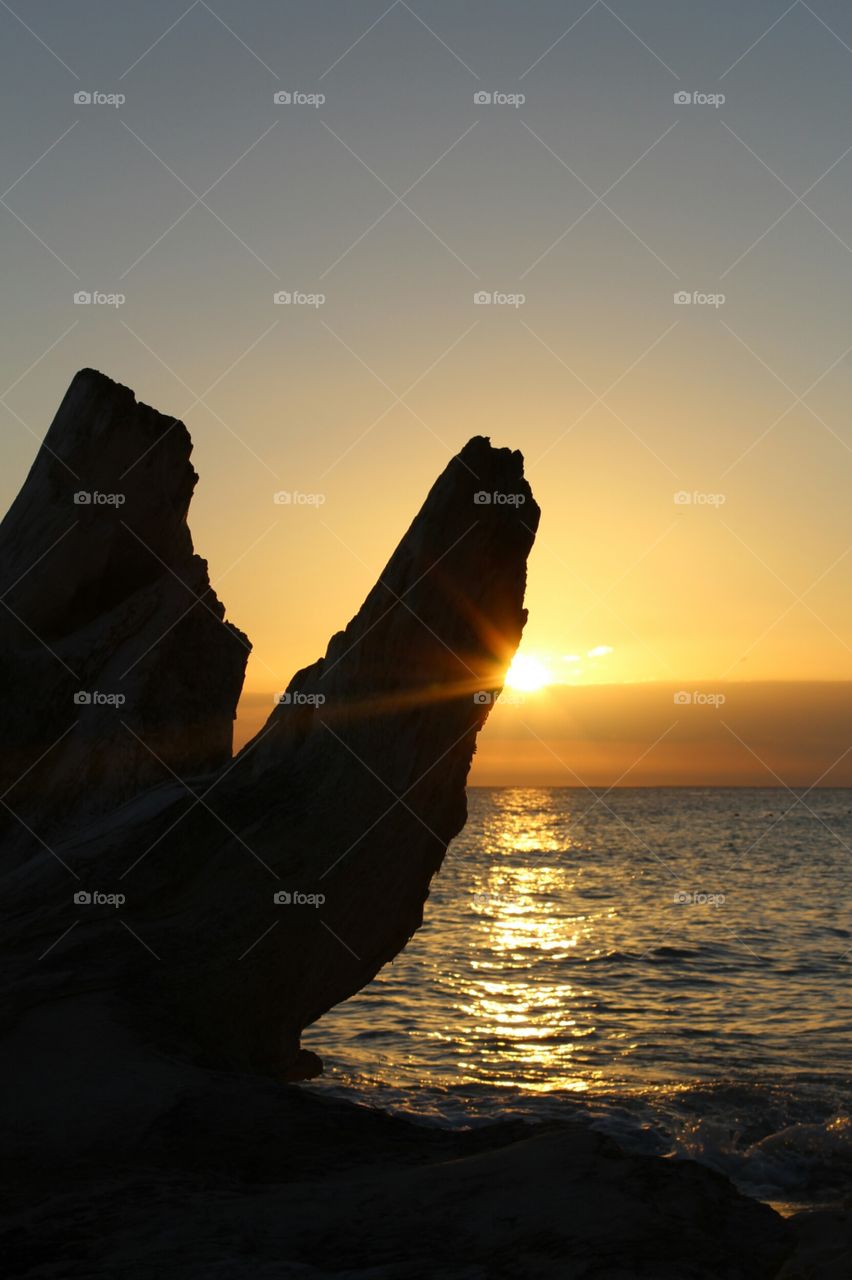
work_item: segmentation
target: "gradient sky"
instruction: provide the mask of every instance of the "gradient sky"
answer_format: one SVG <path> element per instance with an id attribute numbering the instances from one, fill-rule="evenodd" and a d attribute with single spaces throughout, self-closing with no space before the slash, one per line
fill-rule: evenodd
<path id="1" fill-rule="evenodd" d="M 526 652 L 541 657 L 567 688 L 536 695 L 550 709 L 526 731 L 521 707 L 499 707 L 483 737 L 472 780 L 573 782 L 722 781 L 773 782 L 772 733 L 785 735 L 777 765 L 785 782 L 812 782 L 848 745 L 848 718 L 833 718 L 816 750 L 810 729 L 824 712 L 825 682 L 852 679 L 850 522 L 852 349 L 852 11 L 839 0 L 568 2 L 237 0 L 21 0 L 0 6 L 3 173 L 0 236 L 6 294 L 2 339 L 2 506 L 11 502 L 74 371 L 92 364 L 189 425 L 201 478 L 190 515 L 195 542 L 232 617 L 254 640 L 240 735 L 250 730 L 295 669 L 315 659 L 359 606 L 446 460 L 474 433 L 521 449 L 544 517 L 530 566 Z M 764 770 L 707 719 L 707 706 L 674 706 L 690 742 L 689 763 L 653 743 L 675 692 L 765 682 L 797 682 L 769 697 L 755 690 L 739 722 Z M 122 307 L 74 305 L 76 290 L 125 294 Z M 615 734 L 603 765 L 599 739 L 619 704 L 631 726 Z M 325 294 L 323 306 L 273 304 L 275 290 Z M 478 290 L 526 295 L 522 306 L 474 304 Z M 323 505 L 275 505 L 277 490 L 323 494 Z M 531 745 L 539 732 L 578 775 L 558 770 Z M 74 104 L 78 91 L 126 95 L 123 106 Z M 322 106 L 272 101 L 278 91 L 326 95 Z M 675 304 L 676 292 L 724 295 L 723 305 Z M 480 92 L 526 95 L 522 105 L 476 103 Z M 674 101 L 676 93 L 725 94 L 724 105 Z M 639 684 L 656 688 L 654 710 L 627 689 Z M 717 500 L 676 504 L 678 491 Z"/>

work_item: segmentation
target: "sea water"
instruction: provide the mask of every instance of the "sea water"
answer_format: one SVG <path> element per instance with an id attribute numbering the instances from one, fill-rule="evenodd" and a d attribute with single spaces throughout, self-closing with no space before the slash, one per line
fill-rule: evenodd
<path id="1" fill-rule="evenodd" d="M 516 1116 L 535 1121 L 577 1117 L 610 1133 L 629 1149 L 695 1158 L 728 1174 L 746 1192 L 780 1205 L 833 1204 L 852 1193 L 852 896 L 852 790 L 718 789 L 505 789 L 471 789 L 468 824 L 451 846 L 426 904 L 424 925 L 401 954 L 360 994 L 330 1012 L 305 1034 L 302 1042 L 322 1055 L 327 1073 L 314 1087 L 433 1124 L 463 1126 Z"/>

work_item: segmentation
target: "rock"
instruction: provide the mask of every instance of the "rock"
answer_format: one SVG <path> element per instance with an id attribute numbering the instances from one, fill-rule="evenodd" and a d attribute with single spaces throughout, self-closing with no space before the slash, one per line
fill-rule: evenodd
<path id="1" fill-rule="evenodd" d="M 268 942 L 246 961 L 268 974 L 253 985 L 269 984 L 268 961 L 277 948 L 286 948 L 289 985 L 280 1000 L 298 1011 L 300 1028 L 364 985 L 404 946 L 420 924 L 429 884 L 466 817 L 466 782 L 478 731 L 484 723 L 527 619 L 523 603 L 526 563 L 540 515 L 523 473 L 521 456 L 476 437 L 448 465 L 354 620 L 331 640 L 325 657 L 296 675 L 266 725 L 236 760 L 231 791 L 235 816 L 248 844 L 266 859 L 280 879 L 263 887 L 293 896 L 291 905 L 255 918 L 259 927 L 276 926 Z M 518 499 L 512 503 L 476 503 L 479 491 Z M 298 895 L 325 899 L 319 909 L 297 906 Z"/>
<path id="2" fill-rule="evenodd" d="M 132 392 L 92 370 L 83 370 L 73 379 L 21 491 L 0 526 L 0 674 L 4 711 L 0 729 L 0 795 L 5 793 L 5 825 L 35 821 L 41 836 L 118 804 L 162 782 L 168 767 L 183 777 L 220 768 L 231 756 L 233 723 L 250 645 L 242 632 L 224 620 L 224 608 L 209 584 L 206 562 L 194 554 L 186 517 L 197 476 L 190 463 L 191 441 L 184 425 L 136 401 Z"/>
<path id="3" fill-rule="evenodd" d="M 33 766 L 10 793 L 25 826 L 12 822 L 3 895 L 10 945 L 4 984 L 7 1026 L 19 1071 L 10 1064 L 5 1080 L 18 1107 L 28 1097 L 45 1127 L 55 1058 L 64 1062 L 61 1114 L 73 1114 L 44 1138 L 59 1159 L 69 1123 L 77 1150 L 106 1141 L 116 1125 L 141 1136 L 198 1067 L 252 1071 L 280 1080 L 315 1076 L 322 1064 L 299 1043 L 301 1029 L 367 983 L 419 927 L 431 879 L 466 817 L 465 784 L 476 740 L 523 629 L 526 561 L 540 517 L 517 454 L 476 437 L 450 462 L 353 622 L 332 639 L 325 657 L 296 676 L 262 732 L 233 761 L 225 758 L 247 641 L 224 618 L 187 531 L 186 512 L 195 480 L 186 428 L 135 402 L 130 392 L 87 370 L 75 378 L 21 494 L 0 529 L 4 585 L 15 614 L 2 637 L 14 713 L 5 729 L 3 777 Z M 87 688 L 127 690 L 124 706 L 90 705 L 74 720 L 72 690 L 77 681 Z M 73 505 L 73 486 L 126 497 L 126 503 Z M 61 696 L 34 702 L 32 684 L 48 670 Z M 60 732 L 61 743 L 32 764 Z"/>
<path id="4" fill-rule="evenodd" d="M 578 1126 L 501 1125 L 465 1134 L 433 1131 L 282 1083 L 315 1075 L 322 1064 L 299 1044 L 302 1029 L 369 981 L 418 929 L 431 880 L 465 818 L 465 783 L 476 741 L 523 628 L 526 561 L 540 516 L 517 454 L 476 437 L 449 463 L 358 614 L 316 663 L 296 675 L 261 733 L 231 760 L 230 730 L 249 643 L 225 618 L 185 524 L 194 481 L 188 433 L 100 375 L 86 370 L 75 378 L 22 492 L 0 529 L 0 581 L 6 606 L 0 642 L 7 715 L 0 740 L 0 772 L 13 809 L 4 835 L 0 1141 L 15 1181 L 6 1188 L 0 1242 L 7 1276 L 229 1277 L 444 1277 L 449 1280 L 552 1276 L 567 1280 L 770 1280 L 790 1250 L 790 1230 L 770 1209 L 742 1198 L 725 1178 L 697 1165 L 623 1154 L 610 1140 Z M 126 703 L 73 703 L 78 691 L 125 694 Z M 73 506 L 75 490 L 126 498 Z"/>
<path id="5" fill-rule="evenodd" d="M 740 1195 L 724 1177 L 697 1164 L 622 1153 L 611 1140 L 580 1125 L 566 1124 L 539 1129 L 518 1124 L 454 1133 L 415 1126 L 362 1108 L 243 1079 L 211 1075 L 205 1092 L 185 1094 L 147 1139 L 148 1160 L 140 1167 L 110 1169 L 109 1176 L 78 1172 L 70 1184 L 57 1178 L 34 1205 L 16 1191 L 0 1225 L 8 1276 L 106 1275 L 139 1280 L 155 1274 L 195 1279 L 302 1276 L 402 1280 L 438 1275 L 451 1280 L 552 1277 L 556 1280 L 771 1280 L 791 1248 L 787 1225 L 772 1210 Z"/>
<path id="6" fill-rule="evenodd" d="M 847 1280 L 852 1273 L 852 1204 L 847 1200 L 844 1208 L 802 1211 L 787 1220 L 795 1242 L 795 1252 L 780 1272 L 777 1280 Z"/>

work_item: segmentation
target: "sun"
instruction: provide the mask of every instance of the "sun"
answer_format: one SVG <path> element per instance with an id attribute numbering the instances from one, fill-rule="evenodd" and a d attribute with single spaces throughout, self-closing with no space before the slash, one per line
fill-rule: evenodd
<path id="1" fill-rule="evenodd" d="M 514 658 L 506 674 L 504 683 L 506 687 L 525 692 L 531 692 L 539 690 L 548 685 L 552 679 L 551 671 L 538 659 L 517 653 Z"/>

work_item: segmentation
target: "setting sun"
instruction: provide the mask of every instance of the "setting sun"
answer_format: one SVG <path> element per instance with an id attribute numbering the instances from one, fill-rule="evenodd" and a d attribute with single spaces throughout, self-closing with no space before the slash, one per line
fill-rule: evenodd
<path id="1" fill-rule="evenodd" d="M 506 687 L 522 691 L 531 692 L 541 689 L 552 681 L 552 674 L 543 663 L 535 658 L 517 653 L 514 658 L 507 672 L 505 679 Z"/>

